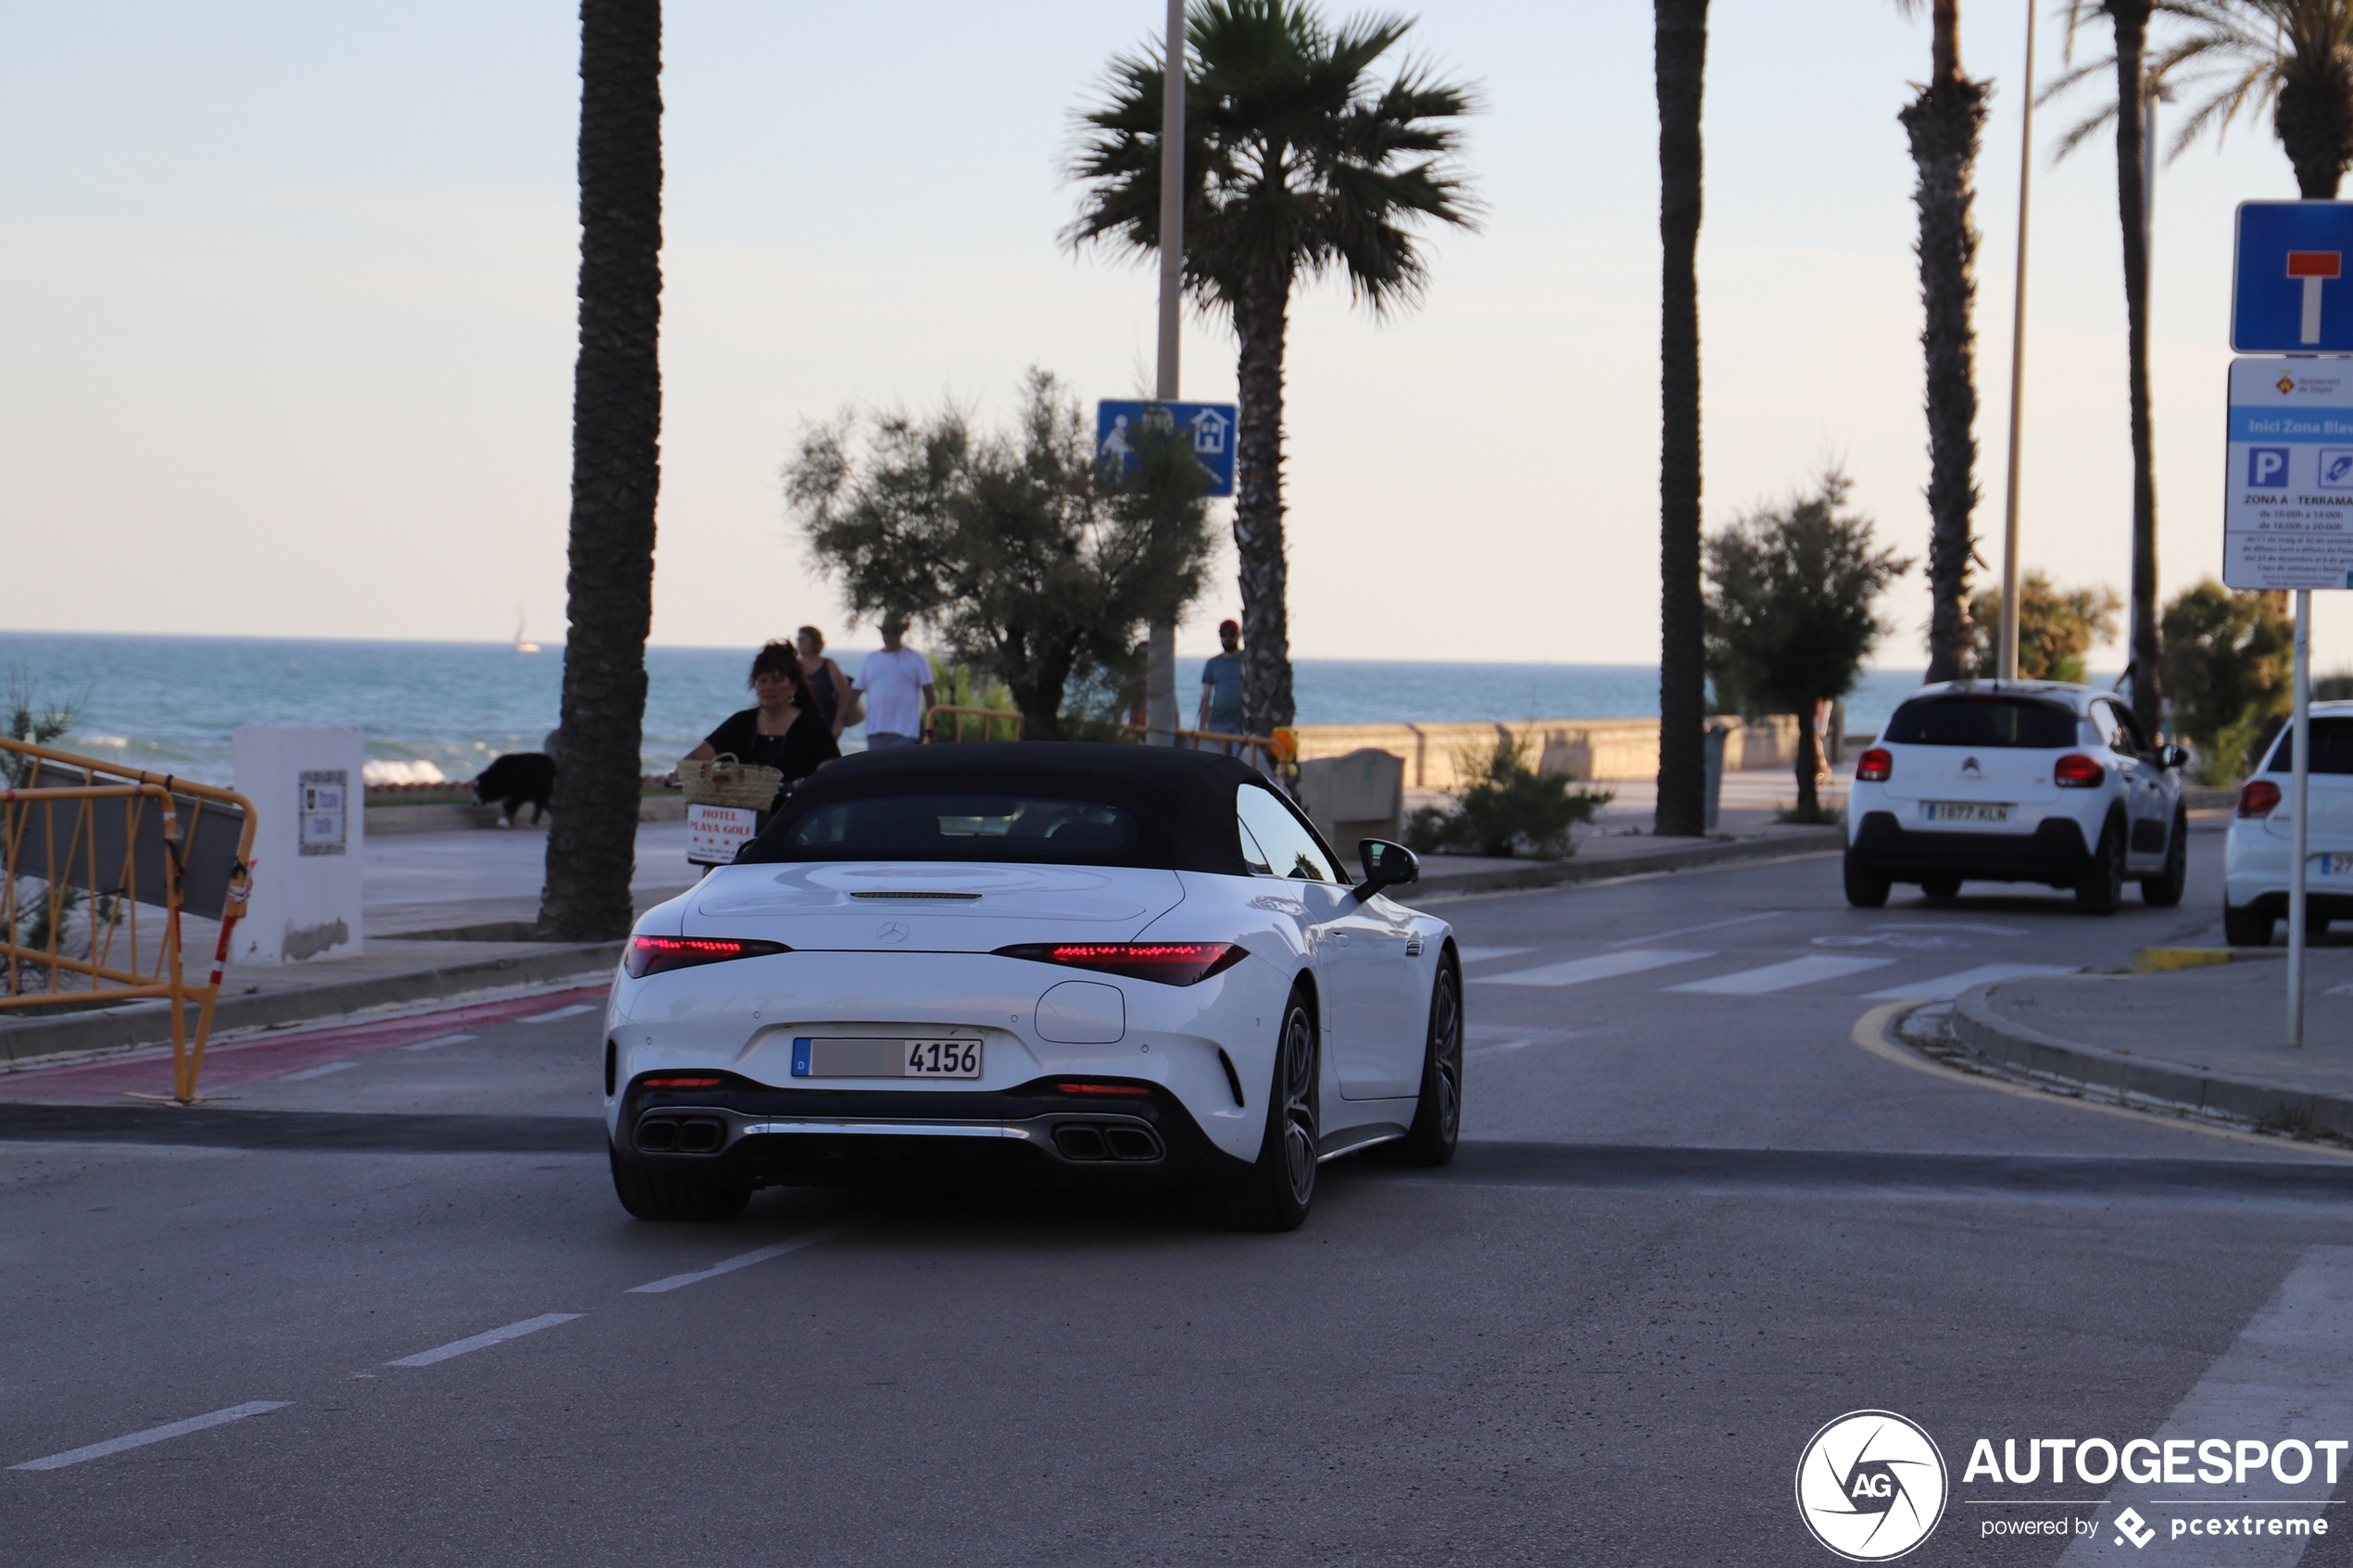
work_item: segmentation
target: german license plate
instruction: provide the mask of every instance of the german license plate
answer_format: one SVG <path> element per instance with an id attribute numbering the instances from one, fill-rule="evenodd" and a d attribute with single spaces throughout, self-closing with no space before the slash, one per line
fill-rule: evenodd
<path id="1" fill-rule="evenodd" d="M 1957 802 L 1928 801 L 1922 807 L 1924 821 L 1944 822 L 1981 822 L 2004 823 L 2009 821 L 2015 808 L 2013 803 Z"/>
<path id="2" fill-rule="evenodd" d="M 2353 855 L 2338 853 L 2314 856 L 2311 863 L 2315 872 L 2322 876 L 2334 876 L 2353 874 Z"/>
<path id="3" fill-rule="evenodd" d="M 847 1037 L 799 1037 L 794 1040 L 793 1077 L 846 1078 L 905 1077 L 977 1079 L 982 1075 L 983 1042 L 973 1038 Z"/>

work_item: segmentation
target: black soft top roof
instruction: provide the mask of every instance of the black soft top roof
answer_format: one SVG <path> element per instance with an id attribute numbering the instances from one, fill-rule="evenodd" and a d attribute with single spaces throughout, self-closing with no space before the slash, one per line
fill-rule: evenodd
<path id="1" fill-rule="evenodd" d="M 1243 783 L 1265 783 L 1261 773 L 1238 759 L 1194 751 L 1126 745 L 1048 742 L 1000 742 L 909 746 L 850 755 L 813 773 L 774 817 L 760 837 L 737 856 L 739 865 L 800 859 L 786 844 L 795 823 L 815 810 L 839 802 L 907 796 L 982 795 L 1063 799 L 1123 807 L 1135 816 L 1140 832 L 1133 854 L 1119 857 L 1124 863 L 1234 875 L 1248 874 L 1236 829 L 1235 788 Z"/>

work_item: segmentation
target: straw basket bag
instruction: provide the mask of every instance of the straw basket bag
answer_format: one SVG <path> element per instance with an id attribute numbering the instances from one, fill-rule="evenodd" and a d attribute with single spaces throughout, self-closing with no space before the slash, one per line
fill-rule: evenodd
<path id="1" fill-rule="evenodd" d="M 690 804 L 768 809 L 784 784 L 784 774 L 776 768 L 740 763 L 733 754 L 722 754 L 714 759 L 681 760 L 678 771 L 686 800 Z"/>

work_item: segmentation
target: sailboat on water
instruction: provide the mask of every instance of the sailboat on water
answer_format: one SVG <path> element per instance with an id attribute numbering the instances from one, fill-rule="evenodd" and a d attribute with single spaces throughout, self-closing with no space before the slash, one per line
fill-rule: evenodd
<path id="1" fill-rule="evenodd" d="M 536 654 L 541 651 L 539 645 L 528 638 L 526 632 L 526 620 L 524 612 L 519 607 L 518 624 L 513 644 L 513 651 L 518 654 L 526 655 Z"/>

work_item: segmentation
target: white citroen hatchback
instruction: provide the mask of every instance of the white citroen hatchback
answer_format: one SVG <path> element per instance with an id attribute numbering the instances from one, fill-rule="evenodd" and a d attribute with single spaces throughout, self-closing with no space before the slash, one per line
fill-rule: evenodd
<path id="1" fill-rule="evenodd" d="M 2293 768 L 2292 733 L 2284 729 L 2253 777 L 2242 788 L 2225 847 L 2225 937 L 2233 946 L 2267 946 L 2277 923 L 2285 917 L 2292 838 L 2291 778 Z M 2353 920 L 2353 702 L 2314 703 L 2311 710 L 2310 822 L 2308 834 L 2307 933 L 2320 935 L 2332 920 Z"/>
<path id="2" fill-rule="evenodd" d="M 2074 891 L 2079 909 L 2110 914 L 2120 906 L 2125 881 L 2138 879 L 2146 903 L 2177 905 L 2185 886 L 2186 823 L 2178 771 L 2188 756 L 2180 746 L 2152 745 L 2122 700 L 2084 686 L 2048 682 L 2007 683 L 1963 681 L 1928 686 L 1898 707 L 1877 743 L 1860 755 L 1849 803 L 1844 882 L 1850 904 L 1879 908 L 1895 882 L 1916 883 L 1931 897 L 1950 897 L 1969 880 L 2042 883 Z"/>

